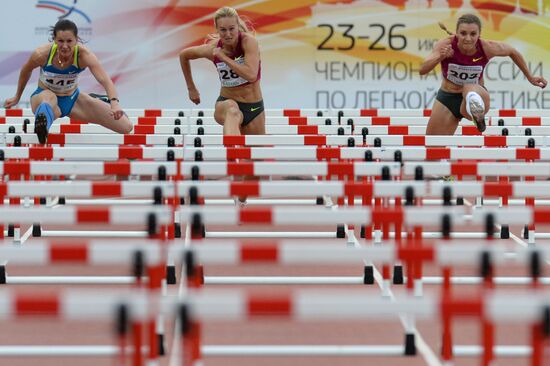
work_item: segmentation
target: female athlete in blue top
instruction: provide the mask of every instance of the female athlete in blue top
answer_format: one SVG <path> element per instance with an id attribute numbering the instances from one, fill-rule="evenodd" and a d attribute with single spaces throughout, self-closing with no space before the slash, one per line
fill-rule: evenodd
<path id="1" fill-rule="evenodd" d="M 20 73 L 16 95 L 6 100 L 4 107 L 9 108 L 17 104 L 34 69 L 40 66 L 40 75 L 37 89 L 31 96 L 31 106 L 35 116 L 35 131 L 41 144 L 46 143 L 48 131 L 54 120 L 60 117 L 68 116 L 80 121 L 100 124 L 118 133 L 128 133 L 132 131 L 133 125 L 120 107 L 115 86 L 93 53 L 85 47 L 78 44 L 78 28 L 72 21 L 64 19 L 57 22 L 52 30 L 53 43 L 38 47 L 23 66 Z M 111 105 L 80 92 L 78 85 L 79 74 L 88 67 L 96 80 L 104 87 Z"/>

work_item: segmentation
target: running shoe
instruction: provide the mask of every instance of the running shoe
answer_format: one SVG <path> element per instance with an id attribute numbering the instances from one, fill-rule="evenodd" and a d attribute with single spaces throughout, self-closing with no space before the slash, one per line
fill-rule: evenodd
<path id="1" fill-rule="evenodd" d="M 93 98 L 98 99 L 106 103 L 110 104 L 109 96 L 100 94 L 93 93 L 89 93 L 89 97 L 90 95 Z"/>
<path id="2" fill-rule="evenodd" d="M 426 180 L 431 181 L 437 181 L 454 182 L 455 180 L 455 179 L 453 175 L 443 176 L 435 175 L 437 176 L 433 176 L 426 178 Z"/>
<path id="3" fill-rule="evenodd" d="M 246 206 L 247 205 L 247 201 L 246 198 L 243 200 L 242 201 L 240 197 L 234 197 L 235 206 L 242 208 Z"/>
<path id="4" fill-rule="evenodd" d="M 47 122 L 47 118 L 45 114 L 44 113 L 40 113 L 36 115 L 35 120 L 35 124 L 34 131 L 37 135 L 40 144 L 45 144 L 47 140 L 48 135 Z"/>
<path id="5" fill-rule="evenodd" d="M 471 97 L 469 104 L 471 114 L 473 121 L 480 132 L 484 132 L 486 128 L 485 119 L 485 112 L 483 106 L 478 102 L 472 98 Z"/>

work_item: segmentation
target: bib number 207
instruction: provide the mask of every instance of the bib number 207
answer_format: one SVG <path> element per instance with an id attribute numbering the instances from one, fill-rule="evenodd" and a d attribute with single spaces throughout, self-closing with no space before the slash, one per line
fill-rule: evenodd
<path id="1" fill-rule="evenodd" d="M 478 78 L 479 74 L 477 73 L 457 72 L 459 71 L 453 70 L 449 70 L 449 73 L 454 77 L 458 79 L 466 81 L 467 80 L 474 80 Z"/>

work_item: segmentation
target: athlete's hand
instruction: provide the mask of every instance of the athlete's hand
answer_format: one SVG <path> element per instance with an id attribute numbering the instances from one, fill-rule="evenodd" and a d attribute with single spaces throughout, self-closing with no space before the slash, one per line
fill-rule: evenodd
<path id="1" fill-rule="evenodd" d="M 17 97 L 11 97 L 13 98 L 6 99 L 4 103 L 4 108 L 10 108 L 18 104 L 19 100 L 19 98 Z"/>
<path id="2" fill-rule="evenodd" d="M 200 94 L 198 90 L 196 89 L 190 89 L 188 90 L 189 94 L 189 99 L 194 103 L 198 105 L 200 102 Z"/>
<path id="3" fill-rule="evenodd" d="M 111 113 L 113 117 L 115 120 L 119 120 L 123 115 L 124 113 L 117 101 L 111 101 Z"/>
<path id="4" fill-rule="evenodd" d="M 214 47 L 216 48 L 213 48 L 212 54 L 214 58 L 222 59 L 222 58 L 224 54 L 222 48 L 218 47 Z"/>
<path id="5" fill-rule="evenodd" d="M 439 52 L 440 54 L 440 58 L 441 60 L 452 57 L 455 54 L 451 45 L 447 45 L 443 47 L 442 47 Z"/>
<path id="6" fill-rule="evenodd" d="M 543 77 L 535 76 L 536 77 L 531 77 L 529 80 L 530 83 L 541 88 L 545 88 L 547 84 L 547 82 Z"/>

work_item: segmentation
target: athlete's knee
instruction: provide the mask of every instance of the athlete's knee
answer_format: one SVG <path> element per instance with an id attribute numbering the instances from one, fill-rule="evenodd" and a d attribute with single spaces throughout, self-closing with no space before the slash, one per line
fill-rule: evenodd
<path id="1" fill-rule="evenodd" d="M 241 112 L 237 103 L 233 101 L 231 101 L 226 108 L 226 119 L 229 118 L 233 120 L 238 119 L 242 119 L 242 112 Z"/>
<path id="2" fill-rule="evenodd" d="M 133 125 L 129 119 L 125 116 L 123 116 L 118 122 L 120 126 L 120 128 L 123 134 L 127 134 L 131 133 L 133 129 Z"/>

